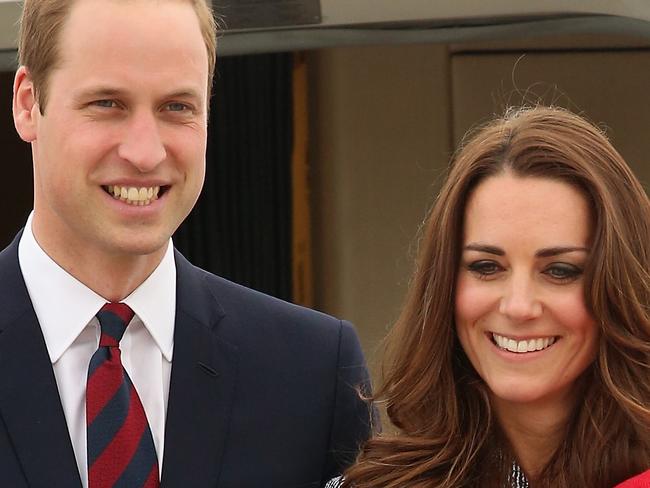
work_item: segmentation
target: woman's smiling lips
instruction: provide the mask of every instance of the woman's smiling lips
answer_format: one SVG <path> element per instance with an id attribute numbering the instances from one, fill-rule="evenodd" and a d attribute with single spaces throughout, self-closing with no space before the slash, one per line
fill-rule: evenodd
<path id="1" fill-rule="evenodd" d="M 493 332 L 489 332 L 487 335 L 493 344 L 499 348 L 500 350 L 518 354 L 527 354 L 545 350 L 552 346 L 560 338 L 557 336 L 543 336 L 523 338 L 517 338 L 500 334 Z"/>

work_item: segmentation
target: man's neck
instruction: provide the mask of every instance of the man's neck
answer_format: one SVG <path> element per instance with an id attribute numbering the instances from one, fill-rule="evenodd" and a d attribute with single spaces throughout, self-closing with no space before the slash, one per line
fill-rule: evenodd
<path id="1" fill-rule="evenodd" d="M 93 249 L 67 245 L 60 243 L 39 234 L 37 229 L 33 228 L 34 236 L 38 244 L 48 256 L 69 274 L 99 295 L 111 302 L 119 302 L 128 296 L 146 280 L 161 262 L 165 254 L 167 245 L 150 254 L 138 255 L 101 252 Z"/>

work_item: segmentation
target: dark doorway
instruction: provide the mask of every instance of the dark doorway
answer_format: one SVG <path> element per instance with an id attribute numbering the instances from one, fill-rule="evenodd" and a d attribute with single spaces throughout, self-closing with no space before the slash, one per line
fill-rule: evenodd
<path id="1" fill-rule="evenodd" d="M 12 115 L 12 91 L 14 72 L 0 72 L 0 146 L 3 150 L 2 162 L 5 185 L 0 195 L 0 250 L 9 244 L 19 229 L 23 227 L 32 208 L 33 201 L 32 166 L 30 145 L 22 141 L 18 136 L 14 127 Z"/>

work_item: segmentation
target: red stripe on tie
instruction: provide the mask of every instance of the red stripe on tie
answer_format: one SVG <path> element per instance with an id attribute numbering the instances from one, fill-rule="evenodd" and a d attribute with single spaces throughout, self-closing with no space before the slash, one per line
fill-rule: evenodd
<path id="1" fill-rule="evenodd" d="M 101 311 L 109 311 L 120 317 L 120 318 L 126 327 L 135 314 L 126 304 L 122 303 L 107 303 L 102 307 Z"/>
<path id="2" fill-rule="evenodd" d="M 90 425 L 95 418 L 115 395 L 124 380 L 123 369 L 118 357 L 120 353 L 119 349 L 110 350 L 110 359 L 99 365 L 87 382 L 86 407 L 86 425 Z"/>
<path id="3" fill-rule="evenodd" d="M 119 341 L 107 334 L 102 333 L 100 337 L 99 347 L 107 347 L 117 349 L 119 346 Z"/>
<path id="4" fill-rule="evenodd" d="M 138 448 L 139 442 L 146 427 L 146 416 L 135 389 L 131 386 L 129 411 L 123 425 L 106 448 L 89 469 L 89 477 L 90 485 L 94 488 L 112 488 L 115 483 L 126 469 Z"/>
<path id="5" fill-rule="evenodd" d="M 159 488 L 159 472 L 158 467 L 156 462 L 152 468 L 152 469 L 146 481 L 143 486 L 143 488 Z"/>

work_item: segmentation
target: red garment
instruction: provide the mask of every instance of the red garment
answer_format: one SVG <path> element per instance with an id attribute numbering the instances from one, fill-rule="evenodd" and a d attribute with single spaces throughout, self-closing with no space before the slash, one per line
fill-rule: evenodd
<path id="1" fill-rule="evenodd" d="M 614 488 L 650 488 L 650 470 L 648 470 L 623 482 L 615 486 Z"/>

